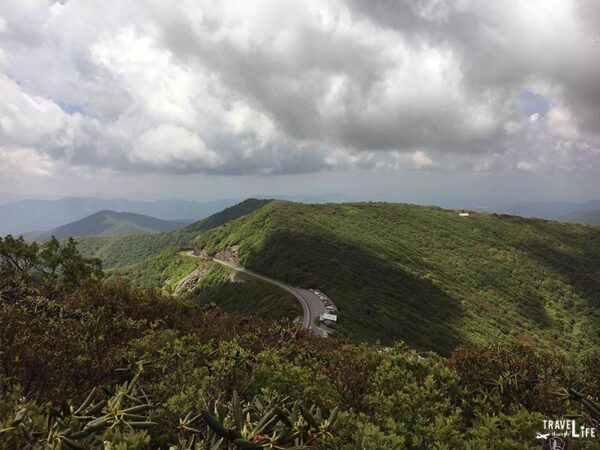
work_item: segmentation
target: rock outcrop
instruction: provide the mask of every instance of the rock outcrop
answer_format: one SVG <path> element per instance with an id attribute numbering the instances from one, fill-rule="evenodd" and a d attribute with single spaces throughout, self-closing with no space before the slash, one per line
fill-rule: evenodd
<path id="1" fill-rule="evenodd" d="M 234 245 L 223 250 L 215 254 L 214 258 L 219 260 L 224 261 L 232 265 L 237 267 L 241 267 L 239 255 L 239 245 Z"/>
<path id="2" fill-rule="evenodd" d="M 208 269 L 204 267 L 198 267 L 198 268 L 180 280 L 176 285 L 174 289 L 174 294 L 176 295 L 182 292 L 191 288 L 207 273 Z"/>

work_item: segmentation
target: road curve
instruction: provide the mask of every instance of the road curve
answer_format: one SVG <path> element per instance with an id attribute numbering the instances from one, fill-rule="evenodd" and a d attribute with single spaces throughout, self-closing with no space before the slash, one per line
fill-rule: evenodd
<path id="1" fill-rule="evenodd" d="M 226 261 L 215 258 L 211 260 L 220 264 L 237 271 L 245 273 L 253 277 L 277 286 L 293 295 L 301 304 L 303 311 L 303 328 L 307 329 L 319 336 L 327 336 L 330 331 L 318 325 L 316 319 L 326 311 L 322 301 L 310 290 L 297 288 L 289 285 L 277 280 L 258 274 L 243 267 L 238 266 Z M 189 251 L 186 255 L 198 258 L 206 259 L 193 253 L 193 251 Z"/>

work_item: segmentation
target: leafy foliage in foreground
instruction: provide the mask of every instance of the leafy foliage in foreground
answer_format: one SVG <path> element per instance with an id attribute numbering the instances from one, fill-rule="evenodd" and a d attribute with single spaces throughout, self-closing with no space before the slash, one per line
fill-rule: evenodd
<path id="1" fill-rule="evenodd" d="M 89 259 L 81 256 L 73 239 L 69 239 L 63 246 L 54 238 L 43 244 L 26 244 L 22 236 L 18 238 L 9 235 L 4 238 L 0 237 L 0 271 L 9 280 L 15 279 L 25 283 L 35 278 L 40 278 L 46 288 L 54 287 L 71 288 L 77 285 L 80 280 L 93 278 L 98 279 L 103 275 L 100 261 L 96 259 Z"/>
<path id="2" fill-rule="evenodd" d="M 331 297 L 340 310 L 337 333 L 357 340 L 380 341 L 391 344 L 400 338 L 418 348 L 448 354 L 458 345 L 468 343 L 481 345 L 496 341 L 518 341 L 550 346 L 558 345 L 571 352 L 581 352 L 600 346 L 600 229 L 591 227 L 510 216 L 472 213 L 469 217 L 459 217 L 458 212 L 432 207 L 396 204 L 368 203 L 313 205 L 276 201 L 249 215 L 201 234 L 196 241 L 197 246 L 213 253 L 238 244 L 241 261 L 246 267 L 292 284 L 319 288 Z"/>
<path id="3" fill-rule="evenodd" d="M 534 433 L 541 431 L 542 418 L 578 414 L 588 424 L 596 418 L 581 398 L 598 403 L 600 392 L 597 375 L 600 364 L 600 352 L 575 361 L 566 355 L 522 345 L 481 348 L 458 348 L 449 360 L 433 353 L 419 354 L 401 343 L 389 348 L 317 338 L 288 323 L 228 315 L 213 307 L 200 308 L 195 304 L 151 290 L 140 291 L 119 280 L 103 281 L 91 272 L 80 272 L 80 276 L 43 274 L 36 276 L 3 264 L 0 285 L 0 449 L 67 448 L 108 449 L 170 448 L 175 449 L 313 448 L 347 450 L 458 448 L 539 449 Z M 582 439 L 574 449 L 600 449 L 600 443 Z M 11 244 L 14 252 L 2 247 L 3 254 L 29 254 L 30 249 Z M 578 393 L 582 398 L 560 397 L 563 391 Z"/>

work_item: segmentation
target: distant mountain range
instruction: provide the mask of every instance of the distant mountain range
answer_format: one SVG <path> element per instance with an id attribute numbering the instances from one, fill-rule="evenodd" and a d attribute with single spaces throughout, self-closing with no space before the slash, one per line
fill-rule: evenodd
<path id="1" fill-rule="evenodd" d="M 168 232 L 127 236 L 88 236 L 76 238 L 83 256 L 101 258 L 108 274 L 125 275 L 140 286 L 162 288 L 166 285 L 175 286 L 198 267 L 182 250 L 201 249 L 210 255 L 235 248 L 242 265 L 256 272 L 295 286 L 321 289 L 333 298 L 341 316 L 335 335 L 359 341 L 380 341 L 388 346 L 400 338 L 415 348 L 449 354 L 457 345 L 512 340 L 552 345 L 557 342 L 565 349 L 595 348 L 598 344 L 599 318 L 596 299 L 600 281 L 598 267 L 600 228 L 484 212 L 463 216 L 456 210 L 391 203 L 354 203 L 314 205 L 260 199 L 249 199 L 202 220 Z M 223 287 L 219 284 L 208 298 L 238 307 L 247 304 L 248 292 L 239 287 Z M 222 276 L 224 272 L 211 272 L 202 283 L 209 283 Z M 571 322 L 581 323 L 581 332 L 573 335 Z"/>
<path id="2" fill-rule="evenodd" d="M 201 220 L 172 231 L 155 234 L 147 234 L 124 236 L 87 236 L 77 238 L 79 250 L 87 257 L 94 257 L 102 260 L 105 268 L 124 266 L 138 262 L 143 259 L 167 249 L 191 248 L 193 239 L 206 230 L 217 227 L 248 214 L 269 204 L 272 200 L 266 199 L 248 199 Z"/>
<path id="3" fill-rule="evenodd" d="M 183 222 L 195 221 L 210 215 L 236 203 L 237 199 L 229 199 L 204 202 L 198 202 L 179 200 L 164 200 L 148 202 L 134 201 L 119 199 L 108 199 L 77 197 L 68 197 L 55 200 L 42 200 L 28 199 L 0 205 L 0 235 L 15 234 L 22 234 L 36 230 L 48 230 L 72 222 L 77 221 L 97 212 L 109 210 L 141 214 L 165 220 Z"/>
<path id="4" fill-rule="evenodd" d="M 600 214 L 600 199 L 580 203 L 566 202 L 526 202 L 514 205 L 507 206 L 495 209 L 499 212 L 526 217 L 532 217 L 563 221 L 597 225 L 599 222 L 592 223 L 580 220 L 588 220 L 584 216 L 591 212 L 595 213 L 597 218 Z M 582 216 L 582 219 L 577 219 Z"/>
<path id="5" fill-rule="evenodd" d="M 168 221 L 149 216 L 134 213 L 120 212 L 105 210 L 91 215 L 83 219 L 45 231 L 25 233 L 24 237 L 29 241 L 45 242 L 54 236 L 58 239 L 64 239 L 69 237 L 88 236 L 118 236 L 142 234 L 150 234 L 173 230 L 187 225 L 182 222 Z"/>
<path id="6" fill-rule="evenodd" d="M 135 213 L 170 221 L 191 223 L 209 216 L 228 207 L 240 202 L 241 198 L 222 199 L 203 202 L 180 200 L 136 201 L 121 199 L 104 199 L 92 197 L 68 197 L 57 199 L 40 199 L 24 198 L 18 194 L 0 193 L 0 236 L 11 234 L 22 234 L 37 230 L 49 230 L 71 222 L 77 221 L 97 212 L 106 210 Z M 486 211 L 493 211 L 526 217 L 533 217 L 594 225 L 600 225 L 600 199 L 581 203 L 569 202 L 530 202 L 486 208 Z M 259 199 L 274 198 L 307 203 L 344 202 L 351 200 L 348 196 L 341 194 L 326 194 L 313 196 L 291 195 L 283 196 L 263 195 L 255 196 Z"/>
<path id="7" fill-rule="evenodd" d="M 68 197 L 57 199 L 39 199 L 23 198 L 17 194 L 6 194 L 0 194 L 0 236 L 11 234 L 16 235 L 23 234 L 36 230 L 46 230 L 55 228 L 71 222 L 77 221 L 95 213 L 106 210 L 141 214 L 170 221 L 191 223 L 216 213 L 243 200 L 242 198 L 221 199 L 202 202 L 179 200 L 162 200 L 146 202 L 121 199 L 104 199 L 92 197 Z M 340 194 L 327 194 L 315 196 L 278 196 L 276 198 L 311 203 L 348 201 L 346 197 Z M 273 197 L 265 195 L 256 197 L 264 199 Z"/>
<path id="8" fill-rule="evenodd" d="M 569 222 L 582 224 L 593 225 L 600 225 L 600 209 L 598 210 L 584 211 L 580 211 L 569 214 L 563 217 L 563 220 Z"/>

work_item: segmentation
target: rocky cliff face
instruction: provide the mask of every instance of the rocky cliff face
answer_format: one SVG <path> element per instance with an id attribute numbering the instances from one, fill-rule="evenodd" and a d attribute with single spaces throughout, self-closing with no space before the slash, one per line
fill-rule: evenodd
<path id="1" fill-rule="evenodd" d="M 196 256 L 204 258 L 210 259 L 210 257 L 208 253 L 203 249 L 199 247 L 194 247 L 193 254 Z"/>
<path id="2" fill-rule="evenodd" d="M 176 295 L 182 292 L 190 289 L 194 287 L 199 280 L 206 274 L 208 270 L 204 267 L 200 267 L 195 270 L 180 280 L 176 285 L 174 289 L 174 294 Z"/>
<path id="3" fill-rule="evenodd" d="M 204 249 L 199 247 L 195 247 L 193 251 L 193 255 L 203 258 L 210 259 L 212 258 L 226 262 L 234 266 L 241 267 L 240 259 L 239 254 L 239 245 L 234 245 L 229 247 L 228 247 L 223 250 L 218 252 L 212 256 Z"/>
<path id="4" fill-rule="evenodd" d="M 213 258 L 227 262 L 235 266 L 239 267 L 241 266 L 240 262 L 239 253 L 239 245 L 234 245 L 223 250 L 215 254 Z"/>

